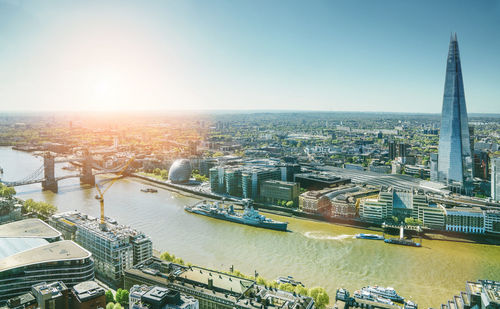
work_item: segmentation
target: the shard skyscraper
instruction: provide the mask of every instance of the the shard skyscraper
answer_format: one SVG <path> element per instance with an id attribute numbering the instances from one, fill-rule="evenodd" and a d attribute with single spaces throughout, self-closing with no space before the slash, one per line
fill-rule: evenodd
<path id="1" fill-rule="evenodd" d="M 469 192 L 473 176 L 472 172 L 473 160 L 472 160 L 468 121 L 465 98 L 457 36 L 453 34 L 450 40 L 449 51 L 447 61 L 446 76 L 443 101 L 438 154 L 438 181 L 452 185 L 459 186 Z"/>

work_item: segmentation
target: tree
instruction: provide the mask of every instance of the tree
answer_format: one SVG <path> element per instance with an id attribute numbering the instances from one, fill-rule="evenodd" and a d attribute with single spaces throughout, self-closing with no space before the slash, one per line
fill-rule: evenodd
<path id="1" fill-rule="evenodd" d="M 171 262 L 175 259 L 175 255 L 171 255 L 167 252 L 165 252 L 160 255 L 160 259 L 170 262 Z"/>
<path id="2" fill-rule="evenodd" d="M 129 296 L 129 291 L 125 289 L 123 289 L 120 297 L 121 299 L 117 301 L 122 305 L 128 304 Z"/>
<path id="3" fill-rule="evenodd" d="M 44 202 L 37 202 L 32 199 L 29 199 L 24 202 L 23 207 L 25 212 L 34 212 L 40 215 L 45 217 L 49 217 L 56 213 L 58 208 L 51 204 Z"/>
<path id="4" fill-rule="evenodd" d="M 289 201 L 286 203 L 286 207 L 291 208 L 293 208 L 294 204 L 294 202 L 293 201 Z"/>
<path id="5" fill-rule="evenodd" d="M 128 290 L 119 288 L 116 293 L 116 303 L 123 305 L 128 304 L 129 292 Z M 116 309 L 116 304 L 115 307 Z"/>
<path id="6" fill-rule="evenodd" d="M 121 304 L 123 300 L 122 296 L 123 292 L 123 289 L 119 288 L 116 292 L 116 297 L 115 295 L 116 303 L 120 303 Z"/>
<path id="7" fill-rule="evenodd" d="M 107 290 L 105 293 L 106 299 L 106 303 L 114 303 L 115 301 L 114 296 L 111 290 Z"/>
<path id="8" fill-rule="evenodd" d="M 123 309 L 123 307 L 118 303 L 116 303 L 113 308 L 114 309 Z"/>
<path id="9" fill-rule="evenodd" d="M 153 171 L 154 174 L 159 176 L 161 174 L 161 170 L 159 168 L 155 168 Z"/>
<path id="10" fill-rule="evenodd" d="M 161 170 L 159 175 L 160 175 L 162 179 L 168 179 L 168 171 L 164 169 L 162 170 Z"/>
<path id="11" fill-rule="evenodd" d="M 296 294 L 298 294 L 306 296 L 308 295 L 308 289 L 303 286 L 299 284 L 295 287 L 295 289 L 294 290 Z"/>
<path id="12" fill-rule="evenodd" d="M 9 198 L 9 199 L 13 197 L 16 193 L 15 189 L 13 187 L 9 187 L 2 184 L 0 184 L 0 196 L 5 198 Z"/>
<path id="13" fill-rule="evenodd" d="M 309 296 L 313 298 L 315 302 L 316 307 L 320 309 L 325 307 L 329 302 L 329 297 L 324 288 L 318 287 L 314 287 L 309 290 Z"/>
<path id="14" fill-rule="evenodd" d="M 279 284 L 279 289 L 285 291 L 289 292 L 293 292 L 295 288 L 292 284 L 289 283 Z"/>
<path id="15" fill-rule="evenodd" d="M 218 157 L 224 156 L 224 153 L 223 153 L 219 151 L 217 152 L 216 152 L 211 156 L 215 158 Z"/>
<path id="16" fill-rule="evenodd" d="M 106 309 L 113 309 L 115 305 L 113 302 L 109 302 L 108 304 L 107 302 Z"/>

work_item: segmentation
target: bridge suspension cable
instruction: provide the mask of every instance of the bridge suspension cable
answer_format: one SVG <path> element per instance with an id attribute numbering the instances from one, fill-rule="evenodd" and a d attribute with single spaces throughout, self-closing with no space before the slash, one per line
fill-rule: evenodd
<path id="1" fill-rule="evenodd" d="M 5 181 L 1 181 L 4 185 L 11 186 L 15 186 L 19 185 L 32 183 L 37 182 L 43 180 L 44 168 L 44 166 L 42 165 L 30 174 L 23 179 L 16 181 L 8 181 L 10 182 Z"/>

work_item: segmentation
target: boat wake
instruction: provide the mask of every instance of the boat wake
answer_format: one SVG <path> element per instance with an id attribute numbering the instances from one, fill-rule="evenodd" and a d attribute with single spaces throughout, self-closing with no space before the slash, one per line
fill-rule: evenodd
<path id="1" fill-rule="evenodd" d="M 341 241 L 345 239 L 351 239 L 355 238 L 355 235 L 351 235 L 343 234 L 334 236 L 328 235 L 326 235 L 322 232 L 313 231 L 309 231 L 309 232 L 304 233 L 304 236 L 311 239 L 328 240 L 334 240 Z"/>

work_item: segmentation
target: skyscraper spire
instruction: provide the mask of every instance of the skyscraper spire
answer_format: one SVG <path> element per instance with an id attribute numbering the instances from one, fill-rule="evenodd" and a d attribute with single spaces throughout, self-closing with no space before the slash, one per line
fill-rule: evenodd
<path id="1" fill-rule="evenodd" d="M 438 170 L 438 180 L 450 184 L 458 184 L 465 188 L 466 182 L 472 182 L 472 159 L 469 135 L 468 121 L 464 91 L 459 51 L 456 32 L 451 37 L 447 62 L 446 75 L 443 100 L 440 137 L 439 141 Z"/>

